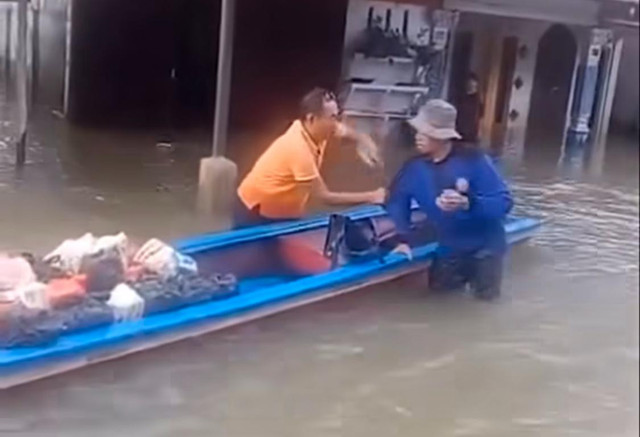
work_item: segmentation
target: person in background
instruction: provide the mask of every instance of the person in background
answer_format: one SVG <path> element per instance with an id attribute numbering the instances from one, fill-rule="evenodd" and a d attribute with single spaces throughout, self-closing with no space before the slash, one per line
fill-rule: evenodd
<path id="1" fill-rule="evenodd" d="M 484 114 L 484 104 L 479 93 L 478 77 L 472 72 L 466 80 L 464 91 L 458 97 L 456 105 L 458 111 L 457 126 L 457 130 L 461 137 L 462 142 L 474 144 L 478 142 L 479 128 L 479 124 Z"/>
<path id="2" fill-rule="evenodd" d="M 334 137 L 350 140 L 359 145 L 361 151 L 366 150 L 363 158 L 369 165 L 379 165 L 380 161 L 376 144 L 367 135 L 356 132 L 340 122 L 340 109 L 335 95 L 327 90 L 316 88 L 303 97 L 300 103 L 299 117 L 282 136 L 275 140 L 257 161 L 249 173 L 240 184 L 237 193 L 238 197 L 235 218 L 237 228 L 283 220 L 300 218 L 305 215 L 307 203 L 311 195 L 317 196 L 323 202 L 330 205 L 383 204 L 387 191 L 382 188 L 373 191 L 359 192 L 334 192 L 327 187 L 320 173 L 327 143 Z"/>
<path id="3" fill-rule="evenodd" d="M 411 227 L 411 205 L 414 200 L 435 229 L 439 244 L 435 259 L 430 269 L 429 281 L 431 290 L 440 291 L 462 289 L 469 284 L 476 297 L 487 300 L 494 299 L 500 295 L 503 261 L 507 246 L 503 223 L 513 204 L 511 193 L 495 169 L 490 159 L 479 149 L 452 143 L 461 136 L 456 130 L 457 110 L 450 104 L 442 100 L 432 100 L 425 105 L 410 123 L 416 131 L 415 142 L 419 156 L 408 161 L 396 176 L 391 186 L 386 207 L 397 231 L 398 245 L 395 252 L 411 257 L 409 238 Z"/>

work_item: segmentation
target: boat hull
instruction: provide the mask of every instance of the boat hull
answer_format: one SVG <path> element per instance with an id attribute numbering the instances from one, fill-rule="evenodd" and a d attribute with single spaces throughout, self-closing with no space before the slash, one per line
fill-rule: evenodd
<path id="1" fill-rule="evenodd" d="M 293 223 L 286 223 L 188 239 L 177 243 L 177 247 L 184 252 L 208 260 L 203 264 L 231 269 L 245 269 L 239 295 L 147 317 L 139 321 L 109 326 L 64 336 L 53 345 L 39 348 L 0 350 L 0 390 L 90 365 L 194 337 L 337 296 L 377 284 L 384 283 L 426 268 L 437 249 L 437 244 L 429 243 L 416 247 L 412 262 L 399 255 L 388 255 L 383 263 L 376 261 L 347 265 L 334 270 L 316 272 L 294 278 L 286 277 L 262 276 L 265 272 L 283 274 L 267 262 L 260 262 L 274 249 L 269 242 L 275 239 L 293 241 L 306 241 L 312 249 L 322 245 L 328 218 L 325 216 Z M 509 244 L 515 244 L 533 236 L 541 223 L 533 218 L 511 219 L 505 226 Z M 355 218 L 373 217 L 384 222 L 384 211 L 376 208 L 362 208 L 348 213 Z M 252 257 L 245 254 L 252 246 L 260 246 Z"/>

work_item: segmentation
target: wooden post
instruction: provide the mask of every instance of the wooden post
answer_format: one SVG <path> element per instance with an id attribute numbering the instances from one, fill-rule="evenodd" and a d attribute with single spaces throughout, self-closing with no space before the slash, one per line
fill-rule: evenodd
<path id="1" fill-rule="evenodd" d="M 17 44 L 16 91 L 18 110 L 18 137 L 16 145 L 16 165 L 20 167 L 24 165 L 26 161 L 27 129 L 28 119 L 28 62 L 27 58 L 28 30 L 28 0 L 19 0 L 18 5 L 18 31 Z"/>

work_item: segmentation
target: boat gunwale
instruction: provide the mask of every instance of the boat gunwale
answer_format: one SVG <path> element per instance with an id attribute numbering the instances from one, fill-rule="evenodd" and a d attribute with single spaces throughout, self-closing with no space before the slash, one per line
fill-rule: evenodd
<path id="1" fill-rule="evenodd" d="M 285 236 L 319 229 L 328 225 L 331 213 L 326 213 L 302 220 L 293 220 L 228 231 L 210 233 L 195 237 L 180 239 L 173 244 L 176 249 L 188 255 L 204 251 L 241 244 L 263 239 Z M 353 219 L 378 218 L 386 215 L 386 211 L 380 206 L 368 206 L 335 212 L 347 216 Z"/>

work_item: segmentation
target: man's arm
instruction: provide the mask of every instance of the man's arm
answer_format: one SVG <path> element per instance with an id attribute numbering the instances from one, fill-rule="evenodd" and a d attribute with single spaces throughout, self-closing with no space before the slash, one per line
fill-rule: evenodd
<path id="1" fill-rule="evenodd" d="M 354 143 L 357 147 L 360 158 L 369 166 L 382 166 L 382 160 L 380 156 L 380 151 L 377 145 L 369 135 L 359 132 L 345 124 L 340 124 L 338 129 L 337 136 Z"/>
<path id="2" fill-rule="evenodd" d="M 304 152 L 296 159 L 291 160 L 291 170 L 295 179 L 298 184 L 308 186 L 310 183 L 312 195 L 318 198 L 325 203 L 332 205 L 380 204 L 384 203 L 387 191 L 382 188 L 377 190 L 355 193 L 351 193 L 333 192 L 329 190 L 325 183 L 315 162 L 310 158 L 308 153 Z"/>
<path id="3" fill-rule="evenodd" d="M 383 204 L 386 196 L 386 191 L 382 188 L 373 191 L 357 192 L 334 192 L 328 189 L 322 177 L 320 176 L 311 181 L 312 182 L 312 194 L 325 203 L 331 205 L 345 205 L 368 204 Z"/>

